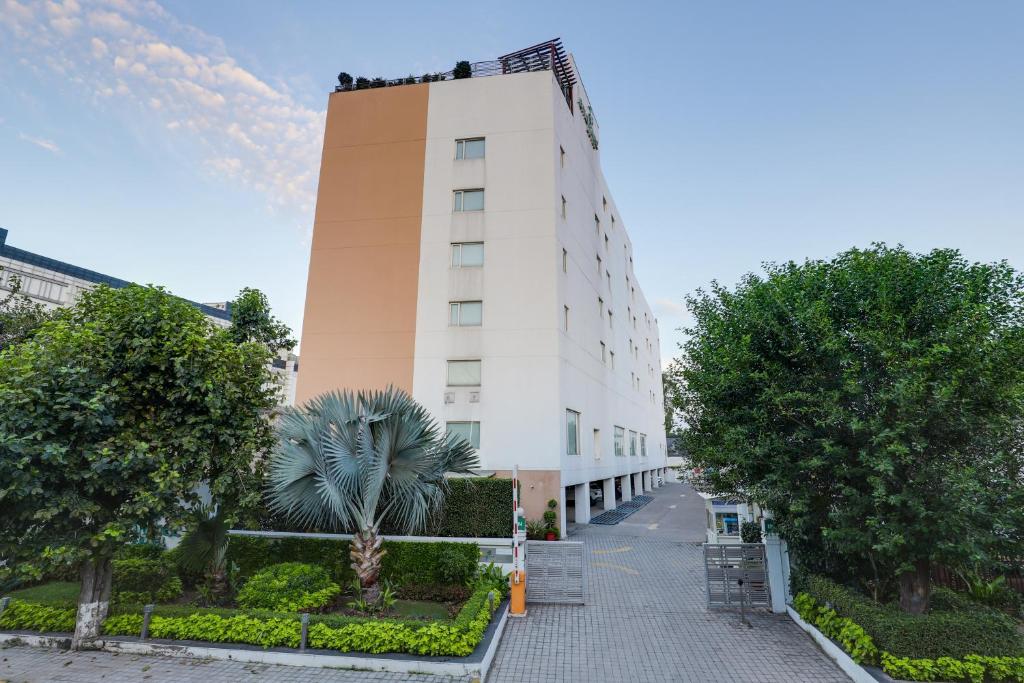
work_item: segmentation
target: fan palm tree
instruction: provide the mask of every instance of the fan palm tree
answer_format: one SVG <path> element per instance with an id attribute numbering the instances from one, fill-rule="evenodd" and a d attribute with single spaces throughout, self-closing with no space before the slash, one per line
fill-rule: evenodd
<path id="1" fill-rule="evenodd" d="M 227 554 L 230 526 L 222 508 L 218 506 L 199 506 L 193 512 L 193 523 L 190 530 L 182 539 L 179 545 L 179 563 L 186 570 L 203 573 L 208 601 L 214 604 L 220 604 L 230 597 L 230 587 L 227 569 Z"/>
<path id="2" fill-rule="evenodd" d="M 423 529 L 430 514 L 440 506 L 447 491 L 446 473 L 470 473 L 479 466 L 475 449 L 462 438 L 445 436 L 424 408 L 401 390 L 391 387 L 384 391 L 354 393 L 347 391 L 328 393 L 314 399 L 301 408 L 286 410 L 278 426 L 278 446 L 268 467 L 270 508 L 305 527 L 350 531 L 355 535 L 350 547 L 350 559 L 367 603 L 375 604 L 381 591 L 377 583 L 384 551 L 379 530 L 383 521 L 407 534 Z"/>

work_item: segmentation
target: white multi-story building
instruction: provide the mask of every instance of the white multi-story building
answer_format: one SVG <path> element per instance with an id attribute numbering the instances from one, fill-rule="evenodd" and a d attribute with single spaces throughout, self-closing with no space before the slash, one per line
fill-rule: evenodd
<path id="1" fill-rule="evenodd" d="M 12 291 L 14 279 L 20 283 L 19 291 L 35 302 L 49 309 L 74 305 L 81 293 L 102 284 L 115 288 L 125 287 L 132 283 L 127 281 L 11 246 L 6 243 L 8 231 L 0 227 L 0 297 Z M 281 406 L 294 404 L 298 356 L 282 351 L 272 362 L 270 368 L 281 387 Z M 228 303 L 209 304 L 189 302 L 200 310 L 216 325 L 223 328 L 230 325 L 231 317 Z"/>
<path id="2" fill-rule="evenodd" d="M 528 518 L 539 518 L 549 498 L 558 501 L 562 522 L 589 522 L 592 498 L 605 510 L 659 484 L 667 464 L 658 325 L 635 277 L 633 247 L 600 168 L 598 127 L 572 58 L 554 41 L 474 66 L 471 78 L 336 92 L 330 95 L 310 263 L 297 398 L 300 402 L 328 390 L 403 387 L 449 428 L 477 445 L 484 468 L 505 477 L 518 464 Z"/>

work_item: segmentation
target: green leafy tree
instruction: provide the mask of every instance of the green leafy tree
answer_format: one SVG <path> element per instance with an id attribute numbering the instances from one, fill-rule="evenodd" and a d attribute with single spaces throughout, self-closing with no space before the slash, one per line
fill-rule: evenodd
<path id="1" fill-rule="evenodd" d="M 264 345 L 274 354 L 281 350 L 290 351 L 296 344 L 290 328 L 272 315 L 268 299 L 260 290 L 252 288 L 243 288 L 237 298 L 230 303 L 229 309 L 232 323 L 229 333 L 236 343 L 254 342 Z"/>
<path id="2" fill-rule="evenodd" d="M 42 305 L 33 301 L 23 293 L 21 279 L 12 274 L 8 280 L 9 292 L 0 299 L 0 351 L 31 336 L 51 315 Z"/>
<path id="3" fill-rule="evenodd" d="M 474 448 L 460 437 L 453 439 L 443 433 L 424 408 L 399 389 L 390 387 L 385 391 L 364 393 L 332 392 L 313 399 L 300 409 L 289 409 L 280 420 L 279 445 L 269 464 L 269 496 L 272 508 L 302 525 L 313 528 L 330 528 L 354 532 L 350 550 L 351 564 L 361 585 L 363 600 L 374 606 L 380 595 L 378 577 L 385 552 L 379 531 L 382 523 L 403 533 L 413 533 L 423 528 L 430 514 L 442 505 L 447 488 L 445 473 L 469 474 L 480 465 Z"/>
<path id="4" fill-rule="evenodd" d="M 695 319 L 674 372 L 680 390 L 675 401 L 687 424 L 687 447 L 706 484 L 718 493 L 741 493 L 773 511 L 780 532 L 796 547 L 798 559 L 845 580 L 858 578 L 879 596 L 895 585 L 902 610 L 921 613 L 928 607 L 930 566 L 937 561 L 953 566 L 1020 549 L 1022 418 L 1024 392 L 1024 279 L 1006 263 L 970 264 L 954 250 L 937 250 L 923 255 L 879 244 L 868 250 L 850 250 L 831 260 L 766 265 L 766 276 L 747 275 L 733 292 L 718 285 L 687 300 Z"/>
<path id="5" fill-rule="evenodd" d="M 29 340 L 0 353 L 0 507 L 4 512 L 0 531 L 0 566 L 36 578 L 52 565 L 73 563 L 79 567 L 81 586 L 74 644 L 77 648 L 98 636 L 101 622 L 108 610 L 111 584 L 111 558 L 121 545 L 177 527 L 199 501 L 198 487 L 205 484 L 215 497 L 237 504 L 260 495 L 260 472 L 253 465 L 253 456 L 273 443 L 273 432 L 264 415 L 273 404 L 273 389 L 268 389 L 267 350 L 261 344 L 237 344 L 190 304 L 151 287 L 131 286 L 120 290 L 101 287 L 84 295 L 75 307 L 61 311 Z"/>

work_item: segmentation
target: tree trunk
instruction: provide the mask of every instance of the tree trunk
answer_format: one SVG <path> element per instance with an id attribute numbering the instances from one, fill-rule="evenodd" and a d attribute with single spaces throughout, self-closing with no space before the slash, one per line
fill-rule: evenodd
<path id="1" fill-rule="evenodd" d="M 374 527 L 369 529 L 364 529 L 356 533 L 351 543 L 350 552 L 351 565 L 359 581 L 362 592 L 362 598 L 370 605 L 376 605 L 380 595 L 380 589 L 378 582 L 382 559 L 387 552 L 382 547 L 383 538 L 378 534 L 378 529 Z"/>
<path id="2" fill-rule="evenodd" d="M 899 606 L 902 611 L 913 614 L 923 614 L 928 608 L 930 593 L 930 562 L 927 558 L 916 562 L 913 570 L 904 572 L 899 576 Z"/>
<path id="3" fill-rule="evenodd" d="M 111 557 L 95 557 L 84 561 L 80 569 L 81 588 L 79 598 L 75 630 L 72 640 L 72 649 L 79 650 L 88 648 L 101 634 L 102 623 L 108 613 L 111 592 L 112 572 Z"/>

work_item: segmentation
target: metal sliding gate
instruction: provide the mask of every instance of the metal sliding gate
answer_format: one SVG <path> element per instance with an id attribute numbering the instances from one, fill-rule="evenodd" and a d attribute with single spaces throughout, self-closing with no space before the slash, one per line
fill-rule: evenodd
<path id="1" fill-rule="evenodd" d="M 527 602 L 583 605 L 583 543 L 570 541 L 527 541 L 526 546 L 526 568 Z"/>
<path id="2" fill-rule="evenodd" d="M 759 543 L 753 544 L 710 544 L 703 544 L 704 554 L 707 603 L 708 608 L 733 607 L 771 607 L 771 601 L 765 557 L 765 546 Z"/>

